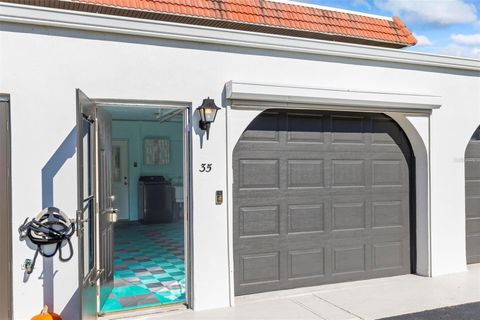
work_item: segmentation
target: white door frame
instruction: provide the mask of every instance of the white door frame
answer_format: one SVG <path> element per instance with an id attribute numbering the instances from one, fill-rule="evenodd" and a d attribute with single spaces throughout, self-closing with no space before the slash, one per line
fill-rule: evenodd
<path id="1" fill-rule="evenodd" d="M 191 137 L 192 131 L 192 103 L 183 101 L 150 100 L 116 99 L 107 99 L 97 98 L 92 100 L 99 108 L 106 107 L 120 107 L 125 108 L 132 107 L 153 108 L 157 109 L 162 108 L 176 109 L 183 110 L 183 155 L 184 160 L 183 169 L 184 227 L 184 245 L 186 292 L 186 304 L 188 308 L 194 309 L 193 288 L 193 241 L 192 198 L 192 150 L 192 141 Z"/>

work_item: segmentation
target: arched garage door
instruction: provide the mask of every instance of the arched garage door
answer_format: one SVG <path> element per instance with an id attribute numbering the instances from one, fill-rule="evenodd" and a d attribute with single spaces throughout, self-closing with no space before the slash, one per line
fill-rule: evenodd
<path id="1" fill-rule="evenodd" d="M 412 153 L 407 137 L 395 122 L 388 117 L 379 114 L 288 111 L 273 110 L 263 112 L 247 128 L 235 148 L 233 157 L 234 253 L 235 287 L 236 295 L 361 279 L 411 273 L 411 246 L 410 191 Z"/>
<path id="2" fill-rule="evenodd" d="M 467 263 L 480 263 L 480 127 L 473 135 L 467 147 L 465 155 L 465 172 L 466 212 L 466 243 Z"/>

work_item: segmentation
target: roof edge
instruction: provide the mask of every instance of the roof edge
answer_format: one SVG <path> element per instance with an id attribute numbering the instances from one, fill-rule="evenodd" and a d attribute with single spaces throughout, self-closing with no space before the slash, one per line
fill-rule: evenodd
<path id="1" fill-rule="evenodd" d="M 356 11 L 344 9 L 331 7 L 327 6 L 319 5 L 313 3 L 303 2 L 288 0 L 268 0 L 268 1 L 287 4 L 319 9 L 350 14 L 359 15 L 367 17 L 385 20 L 389 21 L 393 21 L 393 18 L 391 17 L 367 13 Z"/>
<path id="2" fill-rule="evenodd" d="M 390 20 L 401 32 L 401 38 L 406 37 L 408 42 L 400 41 L 391 41 L 372 37 L 348 35 L 347 34 L 315 31 L 300 28 L 296 29 L 273 25 L 214 18 L 192 15 L 134 8 L 130 7 L 122 7 L 114 5 L 92 3 L 78 0 L 33 1 L 29 0 L 1 0 L 8 3 L 16 3 L 22 5 L 27 5 L 68 10 L 73 11 L 93 13 L 124 17 L 130 17 L 154 21 L 162 21 L 220 28 L 290 36 L 302 38 L 307 38 L 360 44 L 393 48 L 403 48 L 412 46 L 416 44 L 416 40 L 403 23 L 397 18 L 398 22 Z M 267 1 L 279 2 L 288 0 L 269 0 Z M 289 1 L 288 4 L 296 5 L 299 3 L 292 3 Z"/>
<path id="3" fill-rule="evenodd" d="M 417 40 L 413 34 L 406 26 L 400 18 L 396 16 L 394 16 L 393 19 L 393 23 L 398 26 L 399 30 L 405 35 L 410 43 L 411 43 L 410 46 L 417 44 Z"/>
<path id="4" fill-rule="evenodd" d="M 160 21 L 145 20 L 126 17 L 102 15 L 84 12 L 23 5 L 8 3 L 0 3 L 0 22 L 5 22 L 70 29 L 120 34 L 185 41 L 279 51 L 287 52 L 329 56 L 412 65 L 417 65 L 477 72 L 480 78 L 480 59 L 447 56 L 379 47 L 304 38 L 297 38 L 281 35 L 276 35 L 257 33 L 247 31 L 224 29 L 202 26 L 197 26 Z"/>

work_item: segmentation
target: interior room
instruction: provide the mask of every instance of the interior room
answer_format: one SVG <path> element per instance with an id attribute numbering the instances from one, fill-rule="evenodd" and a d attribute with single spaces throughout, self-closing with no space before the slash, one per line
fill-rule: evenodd
<path id="1" fill-rule="evenodd" d="M 118 219 L 114 226 L 113 247 L 113 289 L 100 301 L 101 313 L 105 314 L 142 308 L 155 307 L 185 302 L 184 218 L 183 174 L 184 170 L 184 109 L 141 107 L 105 107 L 112 119 L 112 170 L 111 179 L 114 208 L 118 209 Z"/>

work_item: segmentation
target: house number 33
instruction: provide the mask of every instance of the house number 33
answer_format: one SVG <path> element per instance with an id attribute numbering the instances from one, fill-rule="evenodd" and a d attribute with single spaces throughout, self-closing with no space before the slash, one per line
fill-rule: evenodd
<path id="1" fill-rule="evenodd" d="M 202 163 L 200 167 L 199 172 L 200 172 L 204 173 L 203 172 L 207 173 L 211 172 L 212 168 L 212 164 Z"/>

